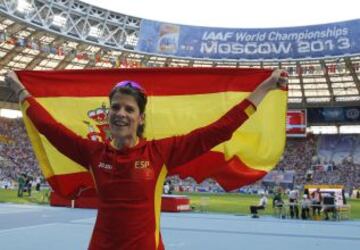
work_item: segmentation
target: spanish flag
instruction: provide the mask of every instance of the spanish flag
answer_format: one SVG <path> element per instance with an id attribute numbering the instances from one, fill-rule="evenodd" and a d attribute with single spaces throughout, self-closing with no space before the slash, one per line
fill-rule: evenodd
<path id="1" fill-rule="evenodd" d="M 215 121 L 235 105 L 245 98 L 264 80 L 271 74 L 272 70 L 256 69 L 213 68 L 134 68 L 130 69 L 73 70 L 53 71 L 17 71 L 18 77 L 32 95 L 49 113 L 54 119 L 79 135 L 90 140 L 109 141 L 109 134 L 107 122 L 107 113 L 109 106 L 108 94 L 116 83 L 125 80 L 132 80 L 140 83 L 145 89 L 149 99 L 146 111 L 145 137 L 149 140 L 184 134 Z M 273 90 L 265 98 L 255 111 L 250 105 L 246 111 L 251 117 L 233 135 L 230 140 L 215 147 L 207 153 L 192 161 L 171 170 L 168 175 L 178 175 L 182 178 L 192 177 L 199 183 L 208 178 L 214 179 L 227 191 L 252 183 L 260 179 L 277 164 L 283 152 L 286 136 L 287 90 Z M 55 191 L 65 197 L 74 197 L 84 190 L 91 190 L 94 186 L 90 173 L 84 168 L 60 153 L 43 135 L 38 132 L 26 114 L 29 103 L 25 102 L 22 107 L 27 130 L 44 176 Z"/>

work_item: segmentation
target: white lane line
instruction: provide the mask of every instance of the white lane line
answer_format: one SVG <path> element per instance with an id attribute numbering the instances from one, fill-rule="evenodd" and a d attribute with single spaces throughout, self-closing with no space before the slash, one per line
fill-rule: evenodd
<path id="1" fill-rule="evenodd" d="M 81 219 L 71 220 L 70 223 L 89 223 L 93 224 L 95 222 L 96 218 L 97 217 L 93 217 L 89 218 Z"/>
<path id="2" fill-rule="evenodd" d="M 28 226 L 19 227 L 8 229 L 6 229 L 0 230 L 0 234 L 3 233 L 11 232 L 16 231 L 26 230 L 36 228 L 38 228 L 50 226 L 59 225 L 59 223 L 49 223 L 47 224 L 36 225 Z"/>

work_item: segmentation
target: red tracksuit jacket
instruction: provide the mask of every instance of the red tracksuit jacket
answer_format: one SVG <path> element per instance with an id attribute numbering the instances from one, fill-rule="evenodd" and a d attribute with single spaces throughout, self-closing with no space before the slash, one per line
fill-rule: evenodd
<path id="1" fill-rule="evenodd" d="M 47 111 L 30 96 L 27 100 L 30 105 L 26 112 L 38 130 L 42 134 L 61 152 L 68 157 L 86 168 L 92 173 L 100 202 L 96 221 L 89 248 L 91 250 L 160 250 L 164 249 L 160 233 L 160 216 L 162 187 L 167 174 L 167 169 L 181 165 L 212 149 L 216 145 L 230 139 L 234 131 L 243 124 L 256 108 L 246 99 L 231 109 L 223 116 L 212 124 L 195 130 L 185 135 L 150 141 L 141 139 L 135 147 L 118 150 L 107 144 L 82 138 L 61 124 L 55 121 Z"/>

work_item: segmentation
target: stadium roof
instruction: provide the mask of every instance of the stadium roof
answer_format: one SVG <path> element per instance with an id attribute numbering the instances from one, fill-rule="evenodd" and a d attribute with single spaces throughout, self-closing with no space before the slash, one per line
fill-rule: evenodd
<path id="1" fill-rule="evenodd" d="M 147 66 L 152 67 L 181 67 L 185 66 L 198 67 L 252 67 L 256 68 L 269 67 L 280 67 L 291 70 L 289 89 L 289 108 L 302 108 L 312 106 L 336 106 L 359 105 L 360 101 L 359 93 L 360 89 L 360 56 L 346 56 L 338 58 L 332 58 L 301 60 L 294 61 L 288 60 L 252 61 L 181 58 L 164 55 L 158 55 L 136 52 L 135 48 L 138 41 L 141 18 L 126 15 L 106 10 L 76 1 L 68 0 L 20 0 L 16 1 L 0 1 L 0 101 L 7 102 L 0 104 L 4 107 L 16 102 L 15 96 L 4 84 L 4 75 L 8 70 L 17 69 L 31 69 L 38 70 L 127 67 Z M 98 36 L 99 30 L 91 26 L 102 22 L 105 41 L 99 41 Z"/>
<path id="2" fill-rule="evenodd" d="M 354 4 L 354 0 L 344 0 L 340 3 L 332 4 L 325 0 L 304 0 L 297 2 L 291 3 L 287 0 L 253 0 L 249 1 L 229 0 L 216 1 L 202 0 L 182 0 L 177 2 L 166 0 L 123 0 L 119 1 L 109 0 L 80 0 L 83 2 L 91 4 L 105 9 L 111 6 L 111 10 L 125 14 L 158 21 L 182 24 L 212 27 L 253 28 L 266 28 L 296 26 L 319 24 L 355 19 L 359 18 L 359 12 L 357 8 L 348 8 Z"/>

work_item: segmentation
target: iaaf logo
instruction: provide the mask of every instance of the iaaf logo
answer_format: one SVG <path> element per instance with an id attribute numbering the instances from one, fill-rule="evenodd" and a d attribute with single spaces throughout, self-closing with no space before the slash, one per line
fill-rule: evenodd
<path id="1" fill-rule="evenodd" d="M 106 107 L 105 103 L 102 103 L 101 107 L 97 108 L 93 110 L 88 110 L 87 115 L 90 119 L 96 123 L 96 126 L 92 125 L 89 121 L 83 121 L 88 127 L 88 131 L 87 138 L 90 140 L 95 141 L 99 141 L 108 142 L 111 140 L 111 136 L 108 123 L 108 113 L 109 109 L 107 108 Z M 96 131 L 96 127 L 97 129 L 99 131 Z"/>

